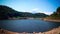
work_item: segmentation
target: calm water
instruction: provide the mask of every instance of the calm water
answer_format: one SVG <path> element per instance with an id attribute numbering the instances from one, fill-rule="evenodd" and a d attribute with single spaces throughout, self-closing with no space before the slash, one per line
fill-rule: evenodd
<path id="1" fill-rule="evenodd" d="M 60 26 L 60 23 L 58 23 L 48 22 L 36 19 L 27 19 L 23 20 L 0 20 L 0 28 L 1 28 L 12 31 L 17 32 L 43 32 L 51 29 L 56 27 Z"/>

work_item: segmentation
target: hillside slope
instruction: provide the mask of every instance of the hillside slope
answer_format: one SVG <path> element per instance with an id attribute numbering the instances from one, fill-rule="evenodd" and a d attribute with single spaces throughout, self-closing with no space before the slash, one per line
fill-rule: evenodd
<path id="1" fill-rule="evenodd" d="M 44 18 L 43 19 L 43 20 L 48 21 L 59 22 L 60 22 L 60 8 L 59 6 L 56 10 L 56 12 L 55 12 L 48 17 Z"/>
<path id="2" fill-rule="evenodd" d="M 1 5 L 0 6 L 0 19 L 6 19 L 14 17 L 18 18 L 19 17 L 29 17 L 38 18 L 42 18 L 47 16 L 49 16 L 43 13 L 35 13 L 35 14 L 27 12 L 23 12 L 17 11 L 7 6 Z"/>

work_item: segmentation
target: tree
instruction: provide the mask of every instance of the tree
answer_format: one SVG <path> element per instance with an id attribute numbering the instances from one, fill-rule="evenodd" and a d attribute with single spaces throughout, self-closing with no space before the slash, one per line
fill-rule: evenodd
<path id="1" fill-rule="evenodd" d="M 51 18 L 56 19 L 60 19 L 60 8 L 59 6 L 56 10 L 56 12 L 52 12 L 54 13 L 50 15 Z"/>
<path id="2" fill-rule="evenodd" d="M 60 14 L 60 7 L 58 7 L 56 11 L 57 14 Z"/>

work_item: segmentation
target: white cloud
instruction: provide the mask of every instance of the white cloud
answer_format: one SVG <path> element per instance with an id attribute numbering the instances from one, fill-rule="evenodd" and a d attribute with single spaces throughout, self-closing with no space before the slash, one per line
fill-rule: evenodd
<path id="1" fill-rule="evenodd" d="M 38 8 L 36 8 L 31 10 L 33 11 L 31 12 L 36 13 L 44 13 L 49 15 L 53 13 L 54 12 L 42 11 Z"/>
<path id="2" fill-rule="evenodd" d="M 39 8 L 35 8 L 31 10 L 33 13 L 39 13 L 40 12 Z"/>
<path id="3" fill-rule="evenodd" d="M 31 9 L 34 11 L 39 10 L 38 8 L 33 8 L 35 9 Z"/>
<path id="4" fill-rule="evenodd" d="M 42 12 L 48 15 L 52 14 L 54 12 Z"/>
<path id="5" fill-rule="evenodd" d="M 42 11 L 38 8 L 35 8 L 31 10 L 22 10 L 20 11 L 25 12 L 36 13 L 44 13 L 48 15 L 52 14 L 53 12 L 46 11 Z"/>

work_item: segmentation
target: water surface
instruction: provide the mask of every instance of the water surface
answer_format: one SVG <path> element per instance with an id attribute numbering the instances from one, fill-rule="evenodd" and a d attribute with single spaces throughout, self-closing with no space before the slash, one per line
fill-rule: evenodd
<path id="1" fill-rule="evenodd" d="M 42 20 L 36 19 L 23 19 L 21 20 L 0 20 L 0 28 L 1 28 L 12 31 L 17 32 L 42 32 L 47 31 L 53 28 L 55 28 L 59 26 L 60 26 L 60 23 L 51 22 L 47 22 Z"/>

